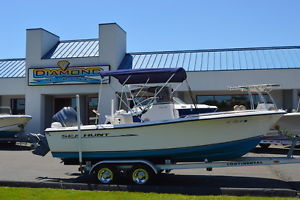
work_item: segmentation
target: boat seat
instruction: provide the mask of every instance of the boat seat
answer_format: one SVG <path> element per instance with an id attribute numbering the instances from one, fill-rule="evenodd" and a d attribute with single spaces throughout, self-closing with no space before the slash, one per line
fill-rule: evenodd
<path id="1" fill-rule="evenodd" d="M 61 123 L 59 122 L 54 122 L 51 124 L 51 128 L 62 128 L 63 127 Z"/>
<path id="2" fill-rule="evenodd" d="M 246 106 L 242 105 L 236 105 L 233 107 L 235 111 L 238 110 L 246 110 Z"/>

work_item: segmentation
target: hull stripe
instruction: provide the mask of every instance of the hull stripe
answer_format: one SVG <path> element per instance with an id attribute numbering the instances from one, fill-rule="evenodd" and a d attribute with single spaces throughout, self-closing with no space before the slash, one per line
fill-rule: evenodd
<path id="1" fill-rule="evenodd" d="M 150 159 L 170 159 L 177 162 L 192 161 L 202 161 L 207 158 L 209 161 L 224 160 L 232 159 L 240 157 L 252 150 L 264 137 L 260 136 L 242 140 L 217 144 L 208 145 L 196 147 L 191 147 L 171 149 L 155 150 L 139 151 L 107 152 L 83 152 L 83 158 L 88 160 L 89 159 L 99 159 L 97 160 L 106 159 L 133 159 L 137 158 Z M 78 159 L 78 152 L 52 152 L 53 157 L 57 157 L 63 159 Z"/>

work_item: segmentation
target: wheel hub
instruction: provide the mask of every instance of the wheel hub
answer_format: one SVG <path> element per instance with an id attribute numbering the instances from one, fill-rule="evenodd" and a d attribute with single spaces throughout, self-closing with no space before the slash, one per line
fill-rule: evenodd
<path id="1" fill-rule="evenodd" d="M 98 180 L 102 183 L 110 183 L 113 179 L 113 173 L 110 169 L 106 168 L 103 168 L 99 170 L 98 175 Z"/>
<path id="2" fill-rule="evenodd" d="M 147 182 L 149 178 L 149 175 L 147 171 L 143 169 L 136 169 L 133 173 L 133 177 L 132 177 L 134 182 L 138 184 L 143 184 Z"/>

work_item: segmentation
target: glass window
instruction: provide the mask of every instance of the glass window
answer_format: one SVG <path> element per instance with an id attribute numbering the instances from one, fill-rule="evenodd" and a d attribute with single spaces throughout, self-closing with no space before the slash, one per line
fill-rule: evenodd
<path id="1" fill-rule="evenodd" d="M 214 96 L 197 96 L 197 103 L 212 105 L 214 105 L 216 103 L 214 99 Z"/>
<path id="2" fill-rule="evenodd" d="M 9 107 L 0 107 L 0 114 L 6 114 L 11 115 L 12 113 L 11 112 L 11 108 Z"/>
<path id="3" fill-rule="evenodd" d="M 57 113 L 58 112 L 65 107 L 71 107 L 75 109 L 76 110 L 77 110 L 76 105 L 76 98 L 74 97 L 57 97 L 55 98 L 54 99 L 54 113 Z"/>
<path id="4" fill-rule="evenodd" d="M 238 94 L 236 95 L 213 95 L 197 96 L 197 103 L 211 105 L 217 106 L 218 107 L 218 111 L 226 111 L 233 110 L 233 107 L 236 105 L 242 105 L 246 106 L 247 109 L 250 109 L 250 99 L 249 95 L 243 94 Z M 252 95 L 255 108 L 259 102 L 259 96 L 256 94 L 255 94 Z M 265 97 L 266 103 L 272 103 L 271 99 L 270 98 L 267 94 L 263 94 L 264 99 Z"/>
<path id="5" fill-rule="evenodd" d="M 11 99 L 11 102 L 12 114 L 18 115 L 19 114 L 25 114 L 25 99 L 23 98 L 19 98 L 17 99 Z"/>
<path id="6" fill-rule="evenodd" d="M 233 100 L 232 96 L 226 95 L 222 95 L 224 96 L 215 96 L 214 95 L 215 103 L 214 105 L 218 107 L 219 110 L 224 111 L 232 110 L 233 105 L 232 107 Z"/>
<path id="7" fill-rule="evenodd" d="M 88 97 L 88 124 L 96 124 L 97 122 L 98 117 L 97 116 L 95 112 L 93 112 L 93 110 L 97 111 L 98 103 L 98 97 Z"/>
<path id="8" fill-rule="evenodd" d="M 76 110 L 77 110 L 77 105 L 76 100 L 77 102 L 76 97 L 72 97 L 71 100 L 71 105 L 70 106 Z"/>

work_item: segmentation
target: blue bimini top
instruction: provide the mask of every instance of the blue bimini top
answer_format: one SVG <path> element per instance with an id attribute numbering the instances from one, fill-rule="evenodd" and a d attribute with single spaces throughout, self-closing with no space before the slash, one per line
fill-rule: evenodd
<path id="1" fill-rule="evenodd" d="M 169 80 L 171 76 L 173 76 L 169 82 L 182 82 L 187 78 L 186 71 L 182 68 L 157 68 L 155 69 L 127 69 L 123 70 L 107 71 L 101 71 L 100 74 L 102 78 L 106 76 L 111 76 L 117 79 L 123 86 L 124 82 L 126 84 L 132 84 L 153 83 L 164 83 L 168 81 Z"/>

